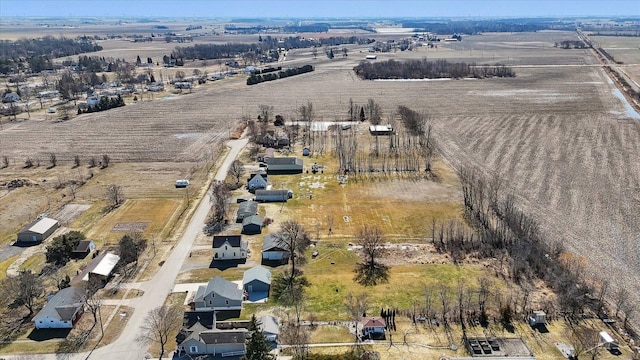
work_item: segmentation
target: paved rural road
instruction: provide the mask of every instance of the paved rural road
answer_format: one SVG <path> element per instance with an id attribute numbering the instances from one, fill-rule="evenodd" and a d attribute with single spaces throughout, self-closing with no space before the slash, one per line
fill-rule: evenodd
<path id="1" fill-rule="evenodd" d="M 161 268 L 151 280 L 143 283 L 144 294 L 140 297 L 135 299 L 128 299 L 126 305 L 137 308 L 129 319 L 119 338 L 115 341 L 90 353 L 81 353 L 72 355 L 68 359 L 125 360 L 137 360 L 144 359 L 147 354 L 146 348 L 135 341 L 145 317 L 151 309 L 161 306 L 166 298 L 172 291 L 177 276 L 184 262 L 190 251 L 196 236 L 202 231 L 210 206 L 208 197 L 206 194 L 201 201 L 190 222 L 179 241 Z M 223 181 L 226 177 L 230 165 L 247 143 L 248 139 L 240 139 L 227 141 L 230 150 L 215 176 L 215 180 Z M 37 359 L 48 360 L 57 359 L 56 354 L 37 355 Z M 7 359 L 25 358 L 19 356 L 2 356 Z M 169 346 L 169 352 L 173 349 Z"/>

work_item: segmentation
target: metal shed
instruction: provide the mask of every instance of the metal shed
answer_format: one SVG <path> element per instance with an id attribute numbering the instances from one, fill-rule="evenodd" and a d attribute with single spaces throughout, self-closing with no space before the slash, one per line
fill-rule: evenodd
<path id="1" fill-rule="evenodd" d="M 59 222 L 57 220 L 45 217 L 37 219 L 20 230 L 17 235 L 17 243 L 36 243 L 44 241 L 48 237 L 60 226 Z"/>

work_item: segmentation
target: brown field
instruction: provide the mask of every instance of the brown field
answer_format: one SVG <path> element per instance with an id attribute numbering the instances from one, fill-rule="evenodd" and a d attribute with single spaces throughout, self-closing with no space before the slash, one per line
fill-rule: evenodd
<path id="1" fill-rule="evenodd" d="M 378 59 L 414 57 L 442 58 L 489 63 L 501 62 L 515 66 L 517 77 L 504 79 L 429 81 L 360 81 L 350 69 L 366 55 L 356 48 L 346 59 L 311 58 L 308 49 L 292 50 L 286 59 L 294 64 L 312 63 L 317 68 L 313 73 L 247 87 L 241 80 L 197 88 L 193 94 L 139 104 L 98 114 L 87 114 L 63 123 L 32 120 L 4 126 L 0 134 L 0 155 L 6 154 L 20 163 L 27 156 L 39 156 L 52 150 L 69 159 L 74 153 L 91 154 L 107 153 L 119 161 L 175 161 L 208 158 L 213 145 L 228 135 L 228 131 L 243 113 L 256 117 L 259 104 L 270 104 L 288 120 L 294 118 L 296 109 L 308 101 L 313 102 L 318 120 L 345 119 L 349 98 L 360 104 L 373 97 L 388 115 L 400 104 L 429 114 L 434 123 L 436 137 L 445 160 L 455 167 L 476 166 L 488 173 L 498 172 L 506 182 L 506 188 L 517 195 L 519 205 L 539 220 L 546 237 L 563 243 L 568 250 L 589 259 L 588 275 L 610 279 L 618 287 L 635 286 L 640 267 L 637 257 L 640 241 L 640 120 L 626 117 L 622 102 L 613 95 L 612 86 L 589 51 L 555 49 L 554 41 L 576 39 L 573 32 L 540 32 L 528 34 L 498 34 L 471 36 L 461 42 L 413 52 L 381 54 Z M 373 187 L 361 196 L 377 195 Z M 638 56 L 631 56 L 629 63 L 640 63 Z M 181 138 L 182 134 L 198 134 Z M 637 291 L 634 300 L 640 303 Z"/>

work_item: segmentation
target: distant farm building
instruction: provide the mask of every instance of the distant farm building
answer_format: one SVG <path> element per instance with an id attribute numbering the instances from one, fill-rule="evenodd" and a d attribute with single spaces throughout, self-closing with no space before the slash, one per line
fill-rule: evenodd
<path id="1" fill-rule="evenodd" d="M 393 127 L 390 125 L 370 125 L 369 130 L 371 135 L 389 135 L 393 133 Z"/>
<path id="2" fill-rule="evenodd" d="M 58 221 L 47 217 L 42 218 L 38 219 L 27 225 L 20 230 L 17 235 L 17 242 L 20 244 L 33 244 L 38 243 L 43 241 L 53 233 L 60 225 Z"/>
<path id="3" fill-rule="evenodd" d="M 303 172 L 303 160 L 293 157 L 276 157 L 267 159 L 267 174 L 299 174 Z"/>

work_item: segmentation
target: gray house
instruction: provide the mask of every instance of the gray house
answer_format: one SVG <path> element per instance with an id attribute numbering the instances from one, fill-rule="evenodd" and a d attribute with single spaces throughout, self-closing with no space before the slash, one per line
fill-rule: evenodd
<path id="1" fill-rule="evenodd" d="M 275 157 L 267 159 L 267 174 L 299 174 L 303 172 L 303 160 L 295 157 Z"/>
<path id="2" fill-rule="evenodd" d="M 265 315 L 258 318 L 259 327 L 263 332 L 268 342 L 277 342 L 279 334 L 279 320 L 277 317 L 269 315 Z"/>
<path id="3" fill-rule="evenodd" d="M 262 228 L 264 219 L 262 217 L 255 215 L 247 217 L 242 221 L 242 234 L 252 235 L 255 234 L 259 234 L 262 232 Z"/>
<path id="4" fill-rule="evenodd" d="M 264 237 L 262 251 L 262 256 L 263 262 L 275 262 L 281 264 L 286 264 L 289 259 L 289 251 L 281 245 L 279 240 L 281 233 L 277 232 L 269 234 Z"/>
<path id="5" fill-rule="evenodd" d="M 187 330 L 189 334 L 182 342 L 178 343 L 177 350 L 178 356 L 187 355 L 211 355 L 216 358 L 220 357 L 224 358 L 229 357 L 238 358 L 246 353 L 246 347 L 245 342 L 249 332 L 245 329 L 224 330 L 212 329 L 208 329 L 199 323 L 197 323 Z"/>
<path id="6" fill-rule="evenodd" d="M 268 298 L 271 281 L 271 271 L 263 267 L 258 265 L 244 272 L 243 277 L 243 287 L 250 301 L 255 301 Z"/>
<path id="7" fill-rule="evenodd" d="M 19 231 L 17 235 L 17 242 L 23 244 L 33 244 L 38 243 L 43 241 L 53 233 L 60 225 L 58 221 L 47 217 L 36 219 L 36 220 L 28 224 Z"/>
<path id="8" fill-rule="evenodd" d="M 248 247 L 248 243 L 242 240 L 241 235 L 223 235 L 219 236 L 214 236 L 213 238 L 214 260 L 241 260 L 247 258 Z"/>
<path id="9" fill-rule="evenodd" d="M 238 285 L 219 276 L 216 276 L 207 283 L 209 284 L 200 286 L 197 291 L 194 298 L 194 307 L 196 311 L 209 311 L 232 310 L 241 310 L 242 308 L 243 290 L 240 289 Z"/>
<path id="10" fill-rule="evenodd" d="M 245 218 L 255 215 L 257 215 L 258 211 L 258 203 L 251 200 L 240 203 L 236 216 L 236 223 L 242 223 Z"/>
<path id="11" fill-rule="evenodd" d="M 257 190 L 262 189 L 266 189 L 268 184 L 267 179 L 263 176 L 261 174 L 257 173 L 248 181 L 247 187 L 249 191 L 249 192 L 253 193 Z"/>
<path id="12" fill-rule="evenodd" d="M 83 313 L 83 291 L 78 288 L 72 287 L 68 287 L 59 291 L 51 297 L 42 309 L 33 319 L 36 329 L 52 328 L 61 329 L 72 329 Z"/>

